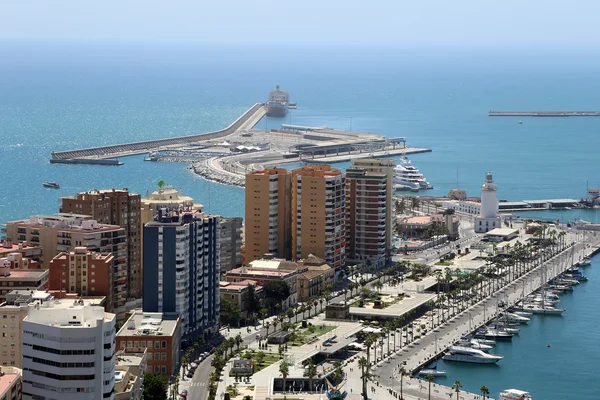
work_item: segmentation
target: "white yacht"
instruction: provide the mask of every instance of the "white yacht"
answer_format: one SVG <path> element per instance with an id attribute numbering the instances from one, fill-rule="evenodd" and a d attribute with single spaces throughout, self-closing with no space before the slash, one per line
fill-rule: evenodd
<path id="1" fill-rule="evenodd" d="M 521 324 L 526 323 L 530 321 L 530 318 L 524 317 L 526 316 L 519 315 L 516 313 L 507 312 L 505 313 L 500 313 L 499 315 L 500 319 L 509 323 L 517 323 Z"/>
<path id="2" fill-rule="evenodd" d="M 471 363 L 487 364 L 496 363 L 504 357 L 501 356 L 491 355 L 484 352 L 476 349 L 458 346 L 450 346 L 447 353 L 443 356 L 443 360 L 448 361 L 470 362 Z"/>
<path id="3" fill-rule="evenodd" d="M 524 310 L 532 312 L 534 314 L 541 314 L 556 315 L 560 315 L 566 310 L 562 309 L 553 307 L 547 307 L 539 305 L 533 304 L 528 304 L 523 306 Z"/>
<path id="4" fill-rule="evenodd" d="M 529 392 L 524 391 L 516 389 L 507 389 L 501 392 L 500 393 L 499 400 L 532 400 L 532 398 Z"/>
<path id="5" fill-rule="evenodd" d="M 462 340 L 458 342 L 458 346 L 471 348 L 474 349 L 481 350 L 485 352 L 487 352 L 493 348 L 493 346 L 485 344 L 480 343 L 477 339 L 462 339 Z"/>
<path id="6" fill-rule="evenodd" d="M 394 173 L 394 190 L 407 190 L 416 191 L 429 189 L 433 189 L 433 186 L 428 182 L 425 179 L 416 167 L 412 165 L 411 161 L 407 159 L 405 155 L 401 156 L 400 164 L 395 166 Z"/>

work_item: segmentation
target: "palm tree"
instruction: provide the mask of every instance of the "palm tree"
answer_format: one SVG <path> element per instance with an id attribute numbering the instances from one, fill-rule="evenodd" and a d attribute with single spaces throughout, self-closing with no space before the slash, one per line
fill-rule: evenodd
<path id="1" fill-rule="evenodd" d="M 462 387 L 462 385 L 460 381 L 455 381 L 453 385 L 452 384 L 452 389 L 454 389 L 456 393 L 456 399 L 459 400 L 459 396 L 460 390 Z"/>
<path id="2" fill-rule="evenodd" d="M 313 389 L 313 379 L 317 374 L 317 368 L 314 363 L 314 361 L 310 358 L 307 365 L 304 375 L 308 377 L 309 383 L 309 390 L 307 391 L 311 392 Z"/>
<path id="3" fill-rule="evenodd" d="M 369 363 L 365 357 L 361 357 L 358 361 L 358 364 L 361 369 L 362 391 L 363 400 L 368 400 L 367 389 L 367 382 L 372 378 L 372 374 L 369 371 Z"/>
<path id="4" fill-rule="evenodd" d="M 271 325 L 269 321 L 265 322 L 267 323 L 263 322 L 264 327 L 265 325 L 266 331 L 266 337 L 268 337 L 269 329 L 270 325 Z"/>
<path id="5" fill-rule="evenodd" d="M 398 373 L 399 371 L 400 377 L 400 400 L 404 400 L 403 397 L 403 378 L 407 373 L 406 369 L 404 367 L 400 367 Z"/>
<path id="6" fill-rule="evenodd" d="M 287 377 L 289 374 L 289 364 L 286 359 L 282 360 L 279 367 L 279 371 L 281 374 L 283 378 L 283 392 L 287 391 L 286 390 L 286 381 Z"/>
<path id="7" fill-rule="evenodd" d="M 428 381 L 428 399 L 431 400 L 431 384 L 434 380 L 435 379 L 433 375 L 431 374 L 429 374 L 424 377 L 424 379 L 427 383 Z"/>
<path id="8" fill-rule="evenodd" d="M 489 396 L 489 390 L 487 386 L 481 386 L 480 390 L 483 395 L 483 400 L 487 399 L 486 398 L 486 396 Z"/>
<path id="9" fill-rule="evenodd" d="M 336 383 L 336 385 L 339 385 L 345 375 L 342 365 L 340 361 L 336 361 L 333 366 L 334 367 L 333 378 Z"/>
<path id="10" fill-rule="evenodd" d="M 376 340 L 373 334 L 369 334 L 366 338 L 364 342 L 365 345 L 367 349 L 367 357 L 366 359 L 369 365 L 370 365 L 370 352 L 371 348 L 376 341 Z"/>
<path id="11" fill-rule="evenodd" d="M 234 350 L 235 344 L 236 346 L 236 342 L 235 338 L 232 337 L 227 340 L 228 344 L 228 346 L 231 350 L 231 356 L 233 356 Z"/>
<path id="12" fill-rule="evenodd" d="M 242 339 L 241 333 L 238 333 L 235 338 L 235 342 L 237 349 L 238 352 L 240 348 L 240 346 L 243 342 L 243 337 Z"/>

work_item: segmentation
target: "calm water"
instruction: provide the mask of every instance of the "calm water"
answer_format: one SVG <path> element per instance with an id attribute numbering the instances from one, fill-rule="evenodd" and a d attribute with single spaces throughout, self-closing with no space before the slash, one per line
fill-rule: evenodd
<path id="1" fill-rule="evenodd" d="M 599 55 L 536 53 L 488 53 L 438 49 L 434 50 L 396 49 L 365 50 L 345 48 L 334 50 L 307 49 L 140 48 L 107 46 L 41 45 L 0 43 L 0 164 L 3 174 L 3 189 L 0 193 L 0 222 L 57 211 L 58 197 L 96 188 L 125 187 L 144 194 L 162 180 L 184 190 L 213 213 L 242 217 L 244 197 L 242 189 L 210 183 L 195 177 L 183 164 L 147 163 L 140 157 L 128 157 L 122 167 L 49 165 L 51 151 L 204 132 L 225 127 L 256 101 L 262 101 L 278 82 L 300 105 L 285 118 L 260 122 L 259 126 L 275 127 L 283 123 L 319 125 L 406 137 L 410 146 L 431 148 L 434 152 L 410 157 L 435 188 L 430 193 L 440 195 L 457 186 L 477 197 L 486 170 L 493 170 L 501 198 L 512 200 L 555 198 L 581 198 L 587 185 L 600 186 L 600 166 L 597 155 L 600 144 L 600 118 L 524 118 L 521 126 L 516 118 L 489 118 L 486 112 L 491 109 L 600 109 Z M 599 290 L 593 290 L 600 276 L 592 266 L 588 272 L 592 280 L 562 300 L 568 311 L 563 318 L 536 318 L 512 344 L 499 350 L 506 357 L 495 370 L 459 366 L 451 371 L 451 379 L 460 379 L 467 390 L 476 391 L 485 383 L 495 395 L 504 387 L 519 387 L 532 391 L 536 399 L 562 399 L 574 389 L 579 399 L 599 398 L 592 372 L 600 359 L 597 346 Z M 594 211 L 534 213 L 545 218 L 599 220 Z M 54 179 L 62 185 L 60 190 L 42 189 L 41 182 Z"/>

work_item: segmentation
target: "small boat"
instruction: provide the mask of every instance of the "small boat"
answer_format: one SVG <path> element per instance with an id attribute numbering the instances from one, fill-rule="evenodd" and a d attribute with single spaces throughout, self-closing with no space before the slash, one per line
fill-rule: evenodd
<path id="1" fill-rule="evenodd" d="M 519 124 L 523 124 L 523 121 L 521 120 L 518 121 Z"/>
<path id="2" fill-rule="evenodd" d="M 44 182 L 43 185 L 43 187 L 48 188 L 60 189 L 60 185 L 56 182 Z"/>
<path id="3" fill-rule="evenodd" d="M 499 314 L 500 319 L 507 322 L 512 323 L 517 323 L 521 324 L 526 323 L 530 321 L 530 320 L 531 319 L 524 316 L 516 314 L 518 313 L 506 312 L 508 313 L 503 313 Z"/>
<path id="4" fill-rule="evenodd" d="M 448 372 L 435 369 L 423 369 L 418 372 L 419 377 L 420 376 L 426 376 L 431 375 L 435 377 L 439 377 L 446 376 Z"/>
<path id="5" fill-rule="evenodd" d="M 475 338 L 479 338 L 498 341 L 509 341 L 513 339 L 513 335 L 508 333 L 509 332 L 495 330 L 490 328 L 483 328 L 478 330 L 474 333 Z"/>
<path id="6" fill-rule="evenodd" d="M 507 389 L 500 392 L 499 400 L 532 400 L 532 398 L 529 392 L 523 391 L 516 389 Z"/>
<path id="7" fill-rule="evenodd" d="M 584 258 L 576 264 L 580 267 L 586 267 L 591 265 L 591 258 L 587 257 L 584 257 Z"/>
<path id="8" fill-rule="evenodd" d="M 505 324 L 501 323 L 494 323 L 496 322 L 488 324 L 488 328 L 490 328 L 496 330 L 500 332 L 505 332 L 509 334 L 514 335 L 519 333 L 519 329 L 517 328 L 510 327 Z"/>

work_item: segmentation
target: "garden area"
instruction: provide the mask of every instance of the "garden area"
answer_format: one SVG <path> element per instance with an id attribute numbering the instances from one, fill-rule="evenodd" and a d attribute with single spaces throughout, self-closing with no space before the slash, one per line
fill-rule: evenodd
<path id="1" fill-rule="evenodd" d="M 405 298 L 408 298 L 409 296 L 403 293 L 395 295 L 391 294 L 382 294 L 379 292 L 374 291 L 364 288 L 359 299 L 355 301 L 350 305 L 351 307 L 368 308 L 383 309 L 400 302 Z"/>
<path id="2" fill-rule="evenodd" d="M 262 351 L 248 350 L 242 354 L 241 358 L 244 359 L 253 361 L 254 369 L 254 374 L 280 360 L 279 354 Z M 230 372 L 230 377 L 235 375 Z"/>
<path id="3" fill-rule="evenodd" d="M 301 346 L 308 343 L 314 342 L 318 337 L 323 335 L 336 329 L 336 326 L 328 325 L 314 325 L 310 324 L 305 328 L 301 328 L 295 331 L 289 338 L 287 344 L 293 346 Z"/>

